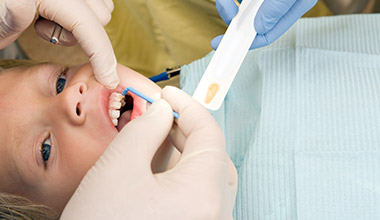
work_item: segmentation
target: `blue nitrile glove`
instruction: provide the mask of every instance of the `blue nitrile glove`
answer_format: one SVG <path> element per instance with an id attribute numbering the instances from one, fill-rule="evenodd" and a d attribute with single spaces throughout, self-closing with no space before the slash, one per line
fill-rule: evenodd
<path id="1" fill-rule="evenodd" d="M 276 40 L 290 28 L 299 18 L 316 4 L 318 0 L 264 0 L 263 4 L 261 5 L 255 18 L 254 26 L 258 34 L 249 49 L 253 49 L 265 46 L 270 44 Z M 233 0 L 216 0 L 216 7 L 219 14 L 225 23 L 229 25 L 231 21 L 238 11 L 238 7 Z M 214 38 L 211 42 L 211 47 L 216 50 L 223 36 L 223 35 Z M 242 0 L 238 0 L 240 3 Z"/>

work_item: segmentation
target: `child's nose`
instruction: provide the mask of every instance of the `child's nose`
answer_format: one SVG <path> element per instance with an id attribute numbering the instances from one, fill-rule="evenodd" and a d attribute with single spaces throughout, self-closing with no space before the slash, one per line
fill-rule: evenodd
<path id="1" fill-rule="evenodd" d="M 84 109 L 84 105 L 87 89 L 87 85 L 82 82 L 78 82 L 73 85 L 71 85 L 63 90 L 62 98 L 63 106 L 62 104 L 64 114 L 66 114 L 70 122 L 77 125 L 80 125 L 84 123 L 86 118 L 86 113 Z"/>

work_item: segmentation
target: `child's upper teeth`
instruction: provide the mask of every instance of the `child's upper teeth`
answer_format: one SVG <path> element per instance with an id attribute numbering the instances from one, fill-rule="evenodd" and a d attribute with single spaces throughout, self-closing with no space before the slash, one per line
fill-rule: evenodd
<path id="1" fill-rule="evenodd" d="M 112 122 L 114 126 L 117 126 L 118 124 L 118 119 L 112 119 Z"/>
<path id="2" fill-rule="evenodd" d="M 110 97 L 111 98 L 115 97 L 116 98 L 120 100 L 125 97 L 120 93 L 114 92 L 113 92 Z"/>
<path id="3" fill-rule="evenodd" d="M 120 109 L 121 107 L 121 105 L 120 101 L 116 101 L 112 100 L 111 102 L 110 100 L 110 107 L 114 109 Z"/>
<path id="4" fill-rule="evenodd" d="M 121 106 L 121 107 L 125 106 L 126 102 L 125 101 L 125 97 L 122 97 L 124 98 L 120 100 Z"/>
<path id="5" fill-rule="evenodd" d="M 110 109 L 109 114 L 111 118 L 111 119 L 115 119 L 119 118 L 120 114 L 120 111 L 118 110 L 111 110 Z"/>
<path id="6" fill-rule="evenodd" d="M 116 92 L 112 92 L 109 98 L 109 115 L 114 125 L 117 126 L 118 122 L 118 118 L 120 117 L 120 108 L 125 105 L 125 100 L 124 102 L 125 97 L 121 94 Z"/>

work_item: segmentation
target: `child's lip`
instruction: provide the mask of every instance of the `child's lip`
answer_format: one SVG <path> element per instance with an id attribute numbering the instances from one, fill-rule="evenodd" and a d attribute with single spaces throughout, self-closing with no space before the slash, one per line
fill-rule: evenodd
<path id="1" fill-rule="evenodd" d="M 146 111 L 146 105 L 147 101 L 136 95 L 130 92 L 127 94 L 130 95 L 133 99 L 134 100 L 133 105 L 133 109 L 131 117 L 131 121 L 140 116 Z"/>
<path id="2" fill-rule="evenodd" d="M 141 116 L 146 110 L 146 100 L 145 100 L 134 94 L 130 92 L 128 92 L 127 95 L 133 99 L 133 105 L 132 110 L 130 110 L 122 112 L 119 118 L 117 129 L 119 131 L 126 125 L 136 118 Z"/>
<path id="3" fill-rule="evenodd" d="M 102 105 L 102 113 L 108 122 L 107 123 L 109 127 L 111 127 L 114 131 L 118 132 L 118 130 L 113 124 L 108 112 L 109 108 L 109 96 L 114 92 L 120 93 L 124 90 L 122 86 L 118 86 L 116 89 L 110 90 L 103 87 L 102 86 L 100 97 Z M 140 116 L 146 111 L 147 105 L 147 101 L 132 93 L 128 93 L 134 100 L 133 104 L 133 108 L 130 121 L 124 125 L 123 126 L 127 124 L 131 121 Z"/>

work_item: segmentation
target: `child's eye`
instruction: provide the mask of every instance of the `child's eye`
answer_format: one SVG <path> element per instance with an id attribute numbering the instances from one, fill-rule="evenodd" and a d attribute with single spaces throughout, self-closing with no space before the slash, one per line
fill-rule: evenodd
<path id="1" fill-rule="evenodd" d="M 41 147 L 41 154 L 42 158 L 45 163 L 45 165 L 48 160 L 50 156 L 51 148 L 51 142 L 50 137 L 46 139 L 43 143 Z"/>
<path id="2" fill-rule="evenodd" d="M 56 83 L 56 90 L 57 94 L 61 93 L 63 90 L 65 86 L 66 81 L 66 77 L 65 74 L 63 74 L 59 76 Z"/>

